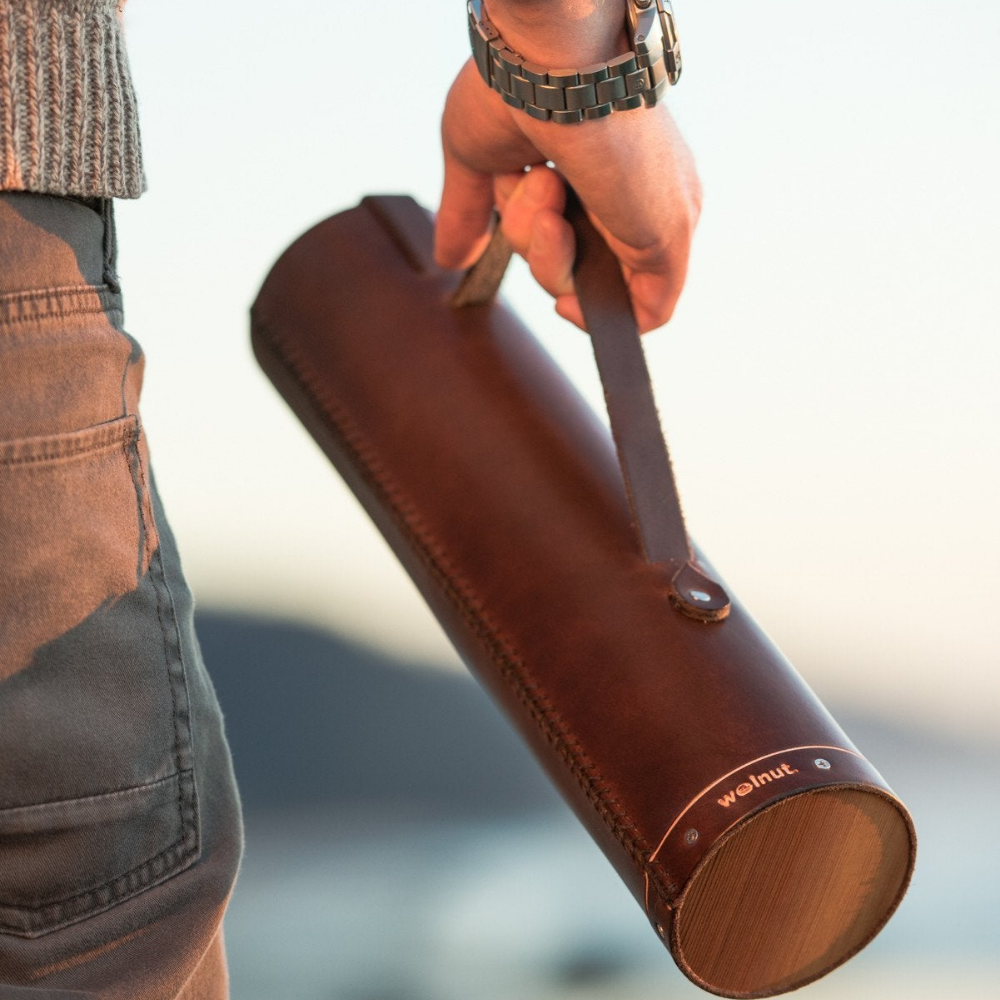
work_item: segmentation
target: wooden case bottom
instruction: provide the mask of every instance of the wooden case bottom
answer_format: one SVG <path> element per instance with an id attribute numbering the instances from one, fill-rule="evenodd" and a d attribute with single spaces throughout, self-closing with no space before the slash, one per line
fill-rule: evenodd
<path id="1" fill-rule="evenodd" d="M 911 831 L 897 804 L 887 796 L 854 787 L 832 787 L 794 795 L 754 814 L 719 840 L 700 862 L 679 898 L 670 933 L 673 954 L 685 973 L 705 989 L 730 997 L 768 996 L 792 990 L 821 976 L 852 956 L 878 932 L 898 903 L 909 878 L 911 859 Z"/>

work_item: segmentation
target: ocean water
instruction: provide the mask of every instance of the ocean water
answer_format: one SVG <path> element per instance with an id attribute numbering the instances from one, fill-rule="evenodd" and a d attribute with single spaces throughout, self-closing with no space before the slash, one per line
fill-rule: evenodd
<path id="1" fill-rule="evenodd" d="M 200 621 L 201 639 L 224 708 L 247 813 L 247 853 L 226 926 L 234 1000 L 536 1000 L 694 996 L 702 993 L 681 975 L 628 892 L 481 691 L 468 677 L 419 670 L 321 631 L 255 619 L 205 614 Z M 817 999 L 997 1000 L 1000 978 L 1000 857 L 995 844 L 1000 818 L 995 744 L 965 743 L 923 731 L 910 720 L 868 717 L 858 705 L 832 706 L 846 731 L 884 774 L 913 813 L 919 837 L 917 869 L 909 893 L 888 926 L 860 955 L 803 993 Z"/>
<path id="2" fill-rule="evenodd" d="M 246 865 L 227 923 L 234 998 L 242 1000 L 462 1000 L 483 1000 L 695 996 L 703 992 L 684 979 L 609 865 L 570 816 L 555 814 L 517 821 L 428 823 L 417 818 L 288 816 L 251 823 Z M 998 864 L 985 834 L 947 852 L 956 863 L 945 867 L 935 853 L 951 839 L 948 816 L 936 820 L 921 810 L 922 856 L 910 893 L 887 928 L 860 956 L 804 991 L 818 1000 L 906 997 L 912 1000 L 995 1000 L 1000 980 L 1000 955 L 997 948 Z"/>

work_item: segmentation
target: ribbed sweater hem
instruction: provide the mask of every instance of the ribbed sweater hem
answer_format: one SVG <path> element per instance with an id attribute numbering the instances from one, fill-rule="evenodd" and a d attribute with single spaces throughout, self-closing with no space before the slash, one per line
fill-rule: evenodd
<path id="1" fill-rule="evenodd" d="M 88 197 L 137 198 L 145 188 L 137 112 L 116 0 L 0 0 L 0 189 Z"/>

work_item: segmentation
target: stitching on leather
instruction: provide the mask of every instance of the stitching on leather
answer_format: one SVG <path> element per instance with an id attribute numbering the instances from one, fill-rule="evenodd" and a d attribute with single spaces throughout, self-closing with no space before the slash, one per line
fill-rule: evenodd
<path id="1" fill-rule="evenodd" d="M 585 795 L 630 857 L 647 875 L 662 903 L 669 905 L 678 888 L 661 862 L 650 862 L 651 849 L 615 798 L 609 794 L 610 784 L 603 778 L 522 661 L 516 651 L 484 611 L 482 601 L 456 572 L 441 545 L 434 539 L 421 514 L 404 496 L 351 418 L 320 382 L 312 378 L 300 354 L 286 344 L 279 344 L 256 307 L 252 312 L 254 331 L 263 338 L 301 388 L 324 407 L 323 420 L 376 494 L 380 495 L 394 521 L 410 541 L 424 565 L 440 583 L 445 595 L 487 650 L 503 675 L 511 680 L 520 701 L 553 748 L 565 762 Z"/>

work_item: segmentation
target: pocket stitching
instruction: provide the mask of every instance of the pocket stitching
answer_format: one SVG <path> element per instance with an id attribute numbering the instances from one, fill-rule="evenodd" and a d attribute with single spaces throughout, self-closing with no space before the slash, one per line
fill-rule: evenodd
<path id="1" fill-rule="evenodd" d="M 178 778 L 176 807 L 180 828 L 177 838 L 161 851 L 102 884 L 67 898 L 35 907 L 0 904 L 0 933 L 34 939 L 105 911 L 178 874 L 197 860 L 201 852 L 197 790 L 191 758 L 190 708 L 187 693 L 187 673 L 176 618 L 176 608 L 163 565 L 162 554 L 158 546 L 149 560 L 148 570 L 156 595 L 156 611 L 161 637 L 162 661 L 171 698 L 175 773 Z M 149 496 L 143 461 L 137 450 L 140 430 L 138 416 L 131 414 L 85 430 L 41 438 L 26 438 L 0 445 L 0 468 L 78 458 L 104 450 L 120 448 L 136 493 L 137 515 L 144 534 L 150 536 L 146 517 L 154 518 L 151 506 L 145 507 Z M 168 626 L 168 618 L 173 620 L 172 633 Z M 134 789 L 115 790 L 126 794 Z"/>
<path id="2" fill-rule="evenodd" d="M 125 447 L 136 438 L 138 431 L 138 419 L 130 415 L 80 431 L 76 431 L 60 434 L 16 439 L 0 443 L 0 466 L 7 467 L 60 461 L 66 459 L 74 459 L 116 447 Z"/>
<path id="3" fill-rule="evenodd" d="M 200 848 L 196 837 L 192 844 L 181 812 L 181 833 L 172 844 L 127 872 L 120 874 L 107 882 L 67 898 L 35 908 L 0 905 L 0 932 L 23 938 L 37 938 L 76 922 L 103 912 L 168 879 L 188 867 L 197 859 Z M 193 770 L 178 774 L 179 794 L 181 798 L 196 798 Z M 125 883 L 118 892 L 112 888 L 118 883 Z M 177 855 L 175 860 L 166 860 L 172 855 Z M 187 852 L 180 850 L 186 846 Z"/>
<path id="4" fill-rule="evenodd" d="M 0 321 L 6 326 L 44 321 L 62 320 L 79 316 L 100 315 L 108 316 L 109 320 L 120 319 L 122 315 L 121 295 L 111 291 L 108 286 L 77 285 L 9 293 L 0 296 Z"/>
<path id="5" fill-rule="evenodd" d="M 178 778 L 178 773 L 174 772 L 161 778 L 145 783 L 125 788 L 118 788 L 103 792 L 95 792 L 80 797 L 56 799 L 11 806 L 0 807 L 0 818 L 18 813 L 41 812 L 48 810 L 54 811 L 59 807 L 81 805 L 92 802 L 106 801 L 119 797 L 134 796 L 138 793 L 148 791 Z"/>

